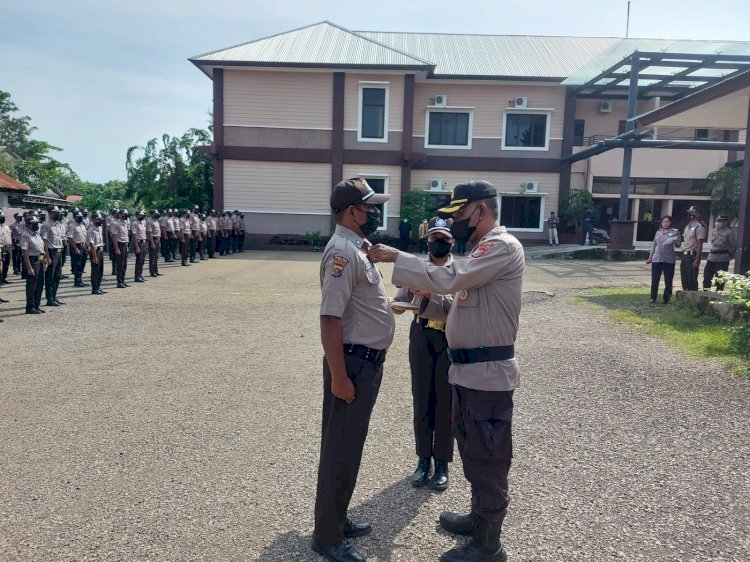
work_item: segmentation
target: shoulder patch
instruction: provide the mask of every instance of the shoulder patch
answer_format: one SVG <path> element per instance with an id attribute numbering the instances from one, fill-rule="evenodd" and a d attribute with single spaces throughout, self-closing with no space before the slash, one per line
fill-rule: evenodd
<path id="1" fill-rule="evenodd" d="M 456 293 L 456 297 L 459 301 L 463 302 L 467 300 L 469 296 L 469 291 L 465 289 Z"/>
<path id="2" fill-rule="evenodd" d="M 488 250 L 494 246 L 494 242 L 490 241 L 487 241 L 480 244 L 471 252 L 470 257 L 473 258 L 478 258 L 484 255 Z"/>
<path id="3" fill-rule="evenodd" d="M 349 265 L 349 259 L 343 256 L 339 255 L 333 255 L 333 263 L 331 271 L 331 275 L 334 277 L 341 277 L 345 268 Z"/>

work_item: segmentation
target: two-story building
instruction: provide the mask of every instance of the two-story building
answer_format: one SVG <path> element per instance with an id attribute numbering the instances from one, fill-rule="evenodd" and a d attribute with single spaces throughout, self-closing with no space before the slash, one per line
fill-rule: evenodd
<path id="1" fill-rule="evenodd" d="M 561 159 L 598 138 L 614 136 L 624 127 L 625 102 L 576 98 L 575 89 L 562 83 L 583 70 L 596 68 L 597 59 L 625 49 L 638 50 L 638 41 L 609 38 L 355 32 L 324 22 L 189 59 L 213 80 L 214 143 L 209 150 L 216 160 L 214 207 L 245 211 L 250 234 L 280 234 L 329 233 L 332 223 L 328 200 L 332 185 L 346 177 L 364 176 L 375 190 L 392 194 L 384 208 L 382 230 L 395 234 L 403 195 L 413 189 L 430 191 L 435 209 L 448 197 L 454 185 L 469 178 L 484 178 L 495 184 L 501 194 L 501 222 L 523 240 L 531 242 L 544 240 L 544 219 L 571 187 L 592 190 L 601 220 L 617 215 L 621 152 L 615 151 L 571 165 Z M 650 151 L 634 154 L 630 218 L 651 222 L 690 203 L 708 205 L 708 195 L 699 190 L 707 174 L 727 162 L 727 152 Z M 672 131 L 659 134 L 705 135 L 704 131 Z M 639 109 L 652 109 L 659 100 L 640 101 Z M 647 237 L 648 227 L 637 231 Z"/>

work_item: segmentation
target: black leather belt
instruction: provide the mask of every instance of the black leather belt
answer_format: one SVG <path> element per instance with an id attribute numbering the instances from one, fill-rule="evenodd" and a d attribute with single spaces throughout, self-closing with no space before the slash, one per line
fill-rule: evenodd
<path id="1" fill-rule="evenodd" d="M 355 344 L 344 344 L 344 353 L 350 355 L 376 363 L 384 361 L 387 350 L 377 350 L 363 345 Z"/>
<path id="2" fill-rule="evenodd" d="M 711 250 L 711 252 L 710 253 L 715 255 L 720 254 L 728 254 L 730 253 L 729 249 L 722 249 L 720 250 Z"/>
<path id="3" fill-rule="evenodd" d="M 495 361 L 506 360 L 514 358 L 514 345 L 503 346 L 483 347 L 468 349 L 449 349 L 452 362 L 464 364 L 473 363 Z"/>

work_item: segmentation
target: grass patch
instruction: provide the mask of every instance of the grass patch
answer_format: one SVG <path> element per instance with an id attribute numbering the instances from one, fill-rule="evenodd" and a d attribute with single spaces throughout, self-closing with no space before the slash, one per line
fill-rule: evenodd
<path id="1" fill-rule="evenodd" d="M 668 305 L 649 303 L 650 293 L 648 288 L 615 288 L 592 289 L 572 298 L 573 302 L 592 305 L 609 310 L 612 318 L 644 333 L 658 337 L 687 355 L 704 358 L 715 358 L 725 362 L 735 375 L 750 380 L 750 366 L 744 358 L 733 350 L 730 334 L 724 329 L 728 326 L 715 317 L 701 314 L 693 307 L 686 303 L 673 301 Z"/>

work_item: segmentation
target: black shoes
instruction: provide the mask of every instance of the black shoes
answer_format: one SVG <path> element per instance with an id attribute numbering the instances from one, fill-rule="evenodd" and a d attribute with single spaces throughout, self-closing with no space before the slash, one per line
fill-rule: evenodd
<path id="1" fill-rule="evenodd" d="M 359 537 L 369 534 L 372 530 L 371 524 L 368 522 L 363 522 L 357 523 L 346 517 L 343 528 L 344 537 L 348 538 L 352 538 Z"/>
<path id="2" fill-rule="evenodd" d="M 25 314 L 32 314 L 34 315 L 43 313 L 39 310 L 37 309 L 27 309 L 25 312 Z"/>
<path id="3" fill-rule="evenodd" d="M 507 562 L 507 555 L 501 541 L 501 523 L 491 522 L 477 518 L 477 522 L 472 540 L 465 546 L 455 548 L 443 554 L 440 559 L 441 562 Z"/>
<path id="4" fill-rule="evenodd" d="M 448 463 L 445 461 L 440 461 L 436 460 L 434 473 L 431 480 L 431 487 L 437 491 L 443 491 L 448 488 L 449 483 L 448 470 Z"/>
<path id="5" fill-rule="evenodd" d="M 94 289 L 91 294 L 94 295 L 101 295 L 106 294 L 106 291 L 104 291 L 100 289 Z"/>
<path id="6" fill-rule="evenodd" d="M 314 551 L 323 556 L 328 560 L 332 562 L 365 562 L 366 558 L 356 550 L 346 541 L 342 541 L 333 545 L 326 547 L 320 545 L 313 539 L 311 546 Z"/>
<path id="7" fill-rule="evenodd" d="M 411 478 L 411 482 L 414 487 L 422 487 L 428 482 L 431 464 L 431 457 L 423 457 L 419 459 L 418 465 Z"/>
<path id="8" fill-rule="evenodd" d="M 119 289 L 122 289 L 127 288 L 127 285 L 124 283 L 118 283 L 116 287 Z"/>
<path id="9" fill-rule="evenodd" d="M 457 535 L 466 536 L 471 536 L 474 532 L 475 526 L 476 528 L 477 518 L 472 514 L 463 515 L 453 512 L 442 512 L 439 517 L 439 526 L 446 531 Z"/>
<path id="10" fill-rule="evenodd" d="M 158 274 L 153 273 L 149 275 L 153 278 L 158 277 Z"/>
<path id="11" fill-rule="evenodd" d="M 145 279 L 141 277 L 136 277 L 134 280 L 134 282 L 139 283 L 141 283 L 145 282 Z"/>
<path id="12" fill-rule="evenodd" d="M 46 306 L 51 307 L 57 307 L 61 305 L 57 302 L 53 300 L 48 300 L 46 304 Z"/>

